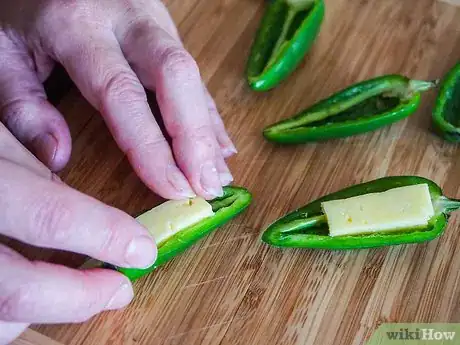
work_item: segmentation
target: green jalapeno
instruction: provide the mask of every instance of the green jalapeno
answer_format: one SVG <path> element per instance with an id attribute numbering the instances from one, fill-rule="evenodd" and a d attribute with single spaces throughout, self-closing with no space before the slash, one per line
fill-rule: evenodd
<path id="1" fill-rule="evenodd" d="M 267 227 L 262 236 L 262 241 L 272 246 L 302 248 L 340 250 L 380 247 L 429 241 L 434 239 L 442 234 L 446 227 L 451 213 L 460 208 L 460 200 L 450 199 L 444 196 L 440 187 L 431 180 L 416 176 L 390 176 L 352 186 L 318 199 L 280 218 Z M 426 226 L 410 228 L 399 228 L 392 231 L 384 231 L 365 234 L 356 234 L 332 237 L 329 233 L 329 226 L 323 210 L 322 203 L 333 200 L 341 200 L 371 193 L 377 193 L 400 187 L 417 185 L 420 184 L 427 184 L 434 212 L 427 222 Z"/>
<path id="2" fill-rule="evenodd" d="M 437 85 L 437 81 L 427 81 L 411 80 L 406 77 L 398 75 L 386 75 L 360 82 L 342 90 L 325 99 L 320 101 L 289 118 L 266 127 L 263 132 L 264 137 L 270 141 L 285 144 L 292 144 L 346 137 L 376 130 L 382 127 L 403 119 L 414 113 L 419 108 L 421 97 L 421 92 L 431 89 Z"/>
<path id="3" fill-rule="evenodd" d="M 134 281 L 149 273 L 158 267 L 163 265 L 193 245 L 199 240 L 226 223 L 241 213 L 248 207 L 252 200 L 252 196 L 249 191 L 244 188 L 235 186 L 225 186 L 223 196 L 209 201 L 214 214 L 180 231 L 158 244 L 158 251 L 157 258 L 154 264 L 148 268 L 144 269 L 117 267 L 93 259 L 88 262 L 82 267 L 102 267 L 117 270 L 125 275 L 132 281 Z"/>
<path id="4" fill-rule="evenodd" d="M 458 62 L 447 74 L 442 80 L 432 116 L 434 127 L 437 133 L 448 142 L 460 142 L 460 62 Z"/>
<path id="5" fill-rule="evenodd" d="M 246 69 L 249 86 L 256 91 L 266 91 L 276 86 L 296 69 L 318 36 L 324 16 L 325 9 L 324 0 L 270 0 L 252 46 Z"/>

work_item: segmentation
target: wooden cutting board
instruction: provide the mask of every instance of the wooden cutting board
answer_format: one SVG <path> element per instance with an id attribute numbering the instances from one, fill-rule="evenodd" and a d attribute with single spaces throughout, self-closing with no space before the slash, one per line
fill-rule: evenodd
<path id="1" fill-rule="evenodd" d="M 287 81 L 269 93 L 250 92 L 243 77 L 246 58 L 265 5 L 263 0 L 167 0 L 166 4 L 178 26 L 186 46 L 199 63 L 203 77 L 216 101 L 240 154 L 228 161 L 237 184 L 247 187 L 254 194 L 254 202 L 245 213 L 168 264 L 135 284 L 136 299 L 123 311 L 104 313 L 81 325 L 33 325 L 34 330 L 62 344 L 140 344 L 144 345 L 253 344 L 362 344 L 382 322 L 460 322 L 460 216 L 455 214 L 442 238 L 426 244 L 347 252 L 275 249 L 261 243 L 260 234 L 264 227 L 285 213 L 322 195 L 356 183 L 388 175 L 417 174 L 436 180 L 450 197 L 460 197 L 460 146 L 444 142 L 431 133 L 430 118 L 435 92 L 425 93 L 420 110 L 411 118 L 375 132 L 342 140 L 280 148 L 263 140 L 260 132 L 264 126 L 286 117 L 352 83 L 384 73 L 401 73 L 417 79 L 439 79 L 460 57 L 460 8 L 445 3 L 429 0 L 327 0 L 326 18 L 319 39 L 301 66 Z M 73 157 L 61 176 L 69 184 L 133 215 L 160 202 L 138 179 L 114 143 L 100 117 L 73 88 L 59 100 L 58 107 L 68 120 L 73 136 Z M 77 267 L 82 261 L 80 256 L 26 248 L 12 244 L 30 257 L 39 257 Z M 25 333 L 17 344 L 41 343 L 41 335 Z"/>

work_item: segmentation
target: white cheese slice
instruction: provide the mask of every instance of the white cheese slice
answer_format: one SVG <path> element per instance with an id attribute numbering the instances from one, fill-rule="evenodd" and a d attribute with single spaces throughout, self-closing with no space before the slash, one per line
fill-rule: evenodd
<path id="1" fill-rule="evenodd" d="M 338 236 L 389 231 L 413 227 L 426 226 L 429 220 L 434 214 L 434 210 L 427 184 L 419 184 L 403 187 L 399 187 L 378 193 L 370 193 L 345 199 L 328 201 L 322 203 L 322 208 L 327 220 L 330 236 Z"/>
<path id="2" fill-rule="evenodd" d="M 140 215 L 136 219 L 139 223 L 146 227 L 149 232 L 154 238 L 157 244 L 158 244 L 184 229 L 199 222 L 203 219 L 214 215 L 212 207 L 205 199 L 198 197 L 190 199 L 182 200 L 169 200 Z"/>

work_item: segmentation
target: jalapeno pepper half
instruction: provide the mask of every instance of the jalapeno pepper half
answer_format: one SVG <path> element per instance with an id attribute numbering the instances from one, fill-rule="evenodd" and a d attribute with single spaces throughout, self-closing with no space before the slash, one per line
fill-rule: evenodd
<path id="1" fill-rule="evenodd" d="M 460 62 L 459 61 L 447 74 L 442 81 L 433 112 L 432 120 L 437 133 L 448 142 L 460 142 Z"/>
<path id="2" fill-rule="evenodd" d="M 252 46 L 246 69 L 249 86 L 256 91 L 265 91 L 275 87 L 296 69 L 318 36 L 325 12 L 324 0 L 270 0 Z"/>
<path id="3" fill-rule="evenodd" d="M 427 81 L 411 80 L 406 77 L 398 75 L 385 75 L 358 83 L 340 91 L 325 99 L 320 101 L 290 118 L 278 122 L 265 128 L 263 132 L 264 137 L 270 141 L 285 144 L 295 144 L 350 136 L 372 131 L 408 117 L 418 109 L 421 98 L 421 92 L 431 89 L 437 85 L 437 81 Z"/>
<path id="4" fill-rule="evenodd" d="M 180 231 L 162 243 L 159 244 L 157 258 L 154 264 L 148 268 L 142 269 L 115 267 L 109 264 L 100 262 L 93 260 L 88 261 L 83 267 L 102 267 L 117 270 L 125 275 L 132 281 L 134 281 L 149 273 L 158 267 L 166 263 L 189 248 L 199 240 L 241 213 L 248 207 L 252 200 L 252 196 L 249 191 L 244 188 L 235 186 L 225 186 L 223 196 L 209 201 L 213 209 L 214 215 L 204 219 L 198 223 Z"/>
<path id="5" fill-rule="evenodd" d="M 262 241 L 270 245 L 278 247 L 286 247 L 320 249 L 341 250 L 369 248 L 423 242 L 432 240 L 441 235 L 448 224 L 450 213 L 460 208 L 460 200 L 450 199 L 444 196 L 440 187 L 429 179 L 416 176 L 390 176 L 349 187 L 318 199 L 294 211 L 272 223 L 264 232 L 262 236 Z M 387 232 L 357 235 L 349 235 L 333 237 L 328 235 L 328 226 L 320 204 L 325 201 L 343 199 L 370 193 L 382 192 L 393 188 L 407 186 L 416 184 L 427 184 L 433 205 L 434 215 L 429 220 L 426 228 L 403 229 Z"/>

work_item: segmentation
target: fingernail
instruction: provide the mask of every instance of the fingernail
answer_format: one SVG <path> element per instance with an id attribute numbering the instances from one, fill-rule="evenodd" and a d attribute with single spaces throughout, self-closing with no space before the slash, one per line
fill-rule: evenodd
<path id="1" fill-rule="evenodd" d="M 192 198 L 196 196 L 188 182 L 185 177 L 176 166 L 170 165 L 167 172 L 167 177 L 169 181 L 174 187 L 178 192 L 179 195 L 184 197 L 185 198 Z"/>
<path id="2" fill-rule="evenodd" d="M 117 289 L 115 293 L 112 297 L 107 304 L 105 308 L 107 310 L 111 310 L 118 309 L 124 307 L 129 304 L 134 296 L 134 293 L 132 287 L 130 283 L 125 282 Z"/>
<path id="3" fill-rule="evenodd" d="M 125 260 L 127 264 L 131 267 L 144 269 L 149 267 L 155 262 L 157 255 L 157 251 L 156 246 L 153 240 L 149 237 L 143 235 L 134 238 L 128 246 L 125 256 Z"/>
<path id="4" fill-rule="evenodd" d="M 54 160 L 56 154 L 58 143 L 56 139 L 52 134 L 48 133 L 44 133 L 37 137 L 33 140 L 33 144 L 34 152 L 38 159 L 48 166 L 51 165 Z"/>
<path id="5" fill-rule="evenodd" d="M 219 174 L 220 180 L 223 186 L 225 186 L 229 184 L 233 181 L 233 176 L 229 173 L 224 172 L 226 173 L 221 173 Z"/>
<path id="6" fill-rule="evenodd" d="M 212 162 L 208 162 L 203 164 L 201 168 L 201 178 L 200 182 L 202 187 L 210 197 L 219 197 L 223 195 L 222 185 L 218 175 L 217 170 L 215 166 Z"/>
<path id="7" fill-rule="evenodd" d="M 237 150 L 235 146 L 231 143 L 230 144 L 221 149 L 222 155 L 227 158 L 237 153 Z"/>

